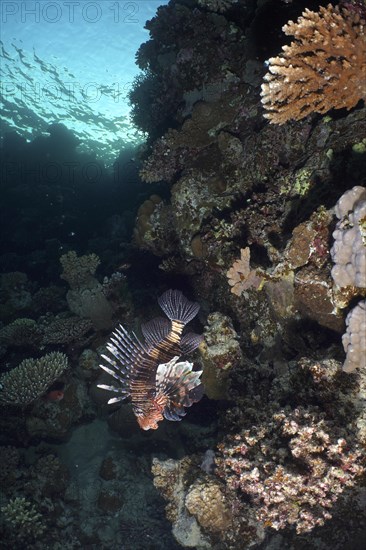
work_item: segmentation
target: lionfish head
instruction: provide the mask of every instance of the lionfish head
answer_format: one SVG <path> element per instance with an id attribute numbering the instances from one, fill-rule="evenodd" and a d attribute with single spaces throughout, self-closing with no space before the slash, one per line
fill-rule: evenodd
<path id="1" fill-rule="evenodd" d="M 168 401 L 167 397 L 163 395 L 157 395 L 146 403 L 144 407 L 134 411 L 139 425 L 142 429 L 147 431 L 151 429 L 155 430 L 158 428 L 158 424 L 163 418 L 163 412 L 166 405 Z"/>

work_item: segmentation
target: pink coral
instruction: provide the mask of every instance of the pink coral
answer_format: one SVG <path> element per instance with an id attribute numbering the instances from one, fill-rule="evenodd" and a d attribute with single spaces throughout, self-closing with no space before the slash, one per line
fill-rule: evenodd
<path id="1" fill-rule="evenodd" d="M 272 416 L 271 420 L 264 425 L 245 430 L 233 436 L 229 436 L 225 442 L 219 445 L 219 456 L 216 461 L 218 466 L 217 474 L 224 479 L 230 489 L 239 490 L 241 494 L 250 496 L 255 507 L 257 518 L 266 526 L 278 530 L 290 525 L 296 526 L 297 533 L 307 532 L 331 518 L 330 510 L 344 489 L 355 484 L 355 478 L 364 472 L 361 459 L 362 455 L 356 446 L 352 448 L 329 421 L 325 420 L 321 413 L 315 407 L 309 408 L 300 407 L 292 411 L 282 410 Z"/>

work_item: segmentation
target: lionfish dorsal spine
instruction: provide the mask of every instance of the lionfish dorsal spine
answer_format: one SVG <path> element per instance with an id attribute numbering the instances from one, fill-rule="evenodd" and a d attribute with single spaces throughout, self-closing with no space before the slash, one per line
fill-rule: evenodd
<path id="1" fill-rule="evenodd" d="M 141 325 L 141 329 L 148 349 L 150 349 L 168 337 L 169 333 L 171 329 L 171 323 L 168 319 L 161 317 L 157 317 Z"/>

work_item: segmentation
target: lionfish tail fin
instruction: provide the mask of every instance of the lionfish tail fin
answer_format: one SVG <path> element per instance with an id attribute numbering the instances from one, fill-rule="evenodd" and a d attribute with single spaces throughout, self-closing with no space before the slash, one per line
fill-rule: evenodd
<path id="1" fill-rule="evenodd" d="M 200 307 L 198 303 L 189 301 L 183 294 L 181 291 L 169 289 L 158 298 L 158 302 L 161 308 L 171 321 L 178 321 L 184 324 L 186 324 L 196 316 Z"/>
<path id="2" fill-rule="evenodd" d="M 199 391 L 202 386 L 200 378 L 202 371 L 192 371 L 193 363 L 185 361 L 178 362 L 179 357 L 174 357 L 170 362 L 159 365 L 156 374 L 156 381 L 157 395 L 163 395 L 168 397 L 168 402 L 164 409 L 163 414 L 166 419 L 170 420 L 179 421 L 186 413 L 184 408 L 189 407 L 195 402 L 199 401 L 202 396 L 203 391 Z"/>

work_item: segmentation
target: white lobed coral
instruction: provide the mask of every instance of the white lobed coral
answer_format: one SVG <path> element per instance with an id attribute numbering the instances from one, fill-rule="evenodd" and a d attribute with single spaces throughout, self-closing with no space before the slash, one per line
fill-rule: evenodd
<path id="1" fill-rule="evenodd" d="M 344 372 L 351 372 L 357 368 L 366 367 L 366 299 L 360 302 L 351 310 L 346 319 L 347 330 L 346 331 L 342 338 L 343 347 L 347 355 L 343 368 Z"/>
<path id="2" fill-rule="evenodd" d="M 366 187 L 356 186 L 344 194 L 339 200 L 335 208 L 335 213 L 339 220 L 333 233 L 334 243 L 331 252 L 332 259 L 335 265 L 332 269 L 332 277 L 337 286 L 341 288 L 351 286 L 366 288 Z"/>

